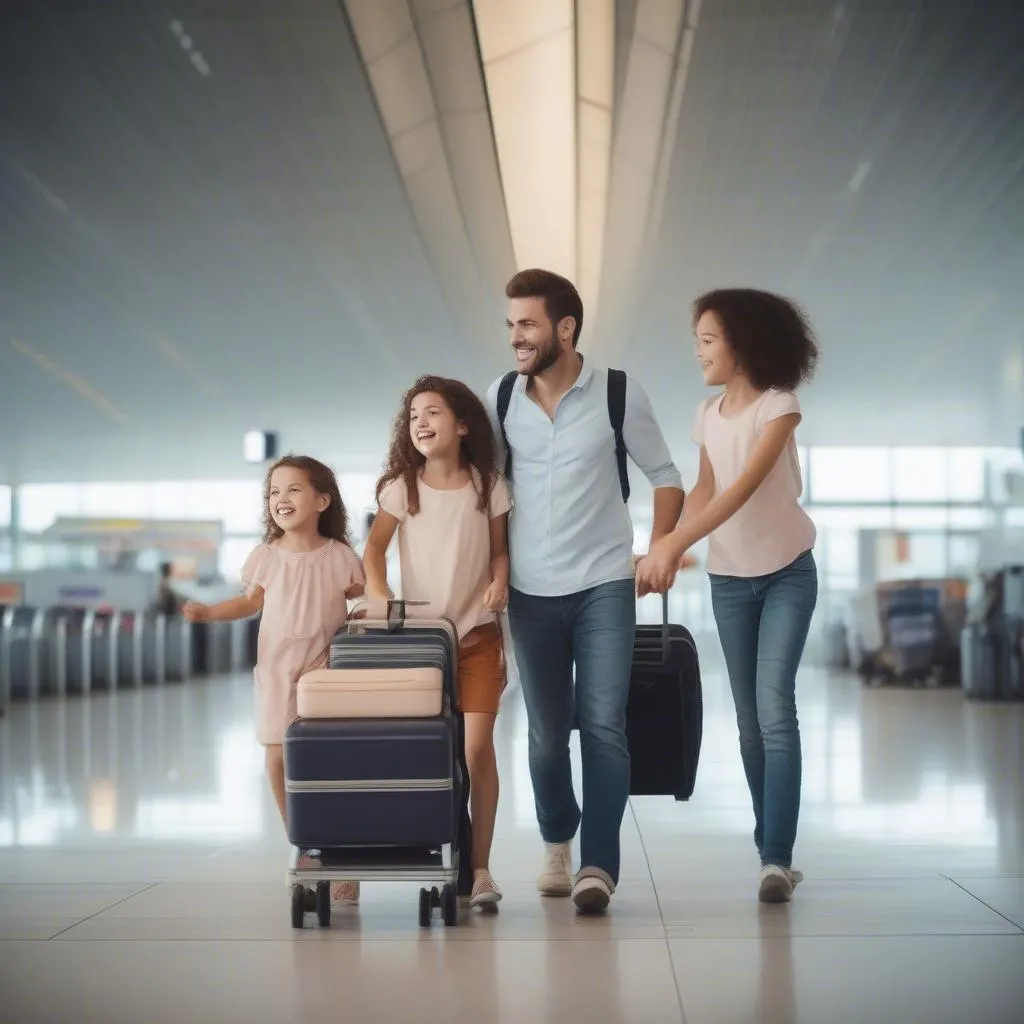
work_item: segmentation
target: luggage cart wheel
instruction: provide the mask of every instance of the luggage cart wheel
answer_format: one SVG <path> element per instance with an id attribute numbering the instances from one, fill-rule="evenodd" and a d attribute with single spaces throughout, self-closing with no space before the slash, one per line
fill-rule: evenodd
<path id="1" fill-rule="evenodd" d="M 444 924 L 449 927 L 457 924 L 458 918 L 458 897 L 456 885 L 451 884 L 446 884 L 442 890 L 441 899 L 442 909 Z"/>
<path id="2" fill-rule="evenodd" d="M 427 889 L 421 888 L 419 896 L 419 922 L 420 926 L 425 928 L 430 926 L 433 902 L 431 897 L 432 895 Z"/>
<path id="3" fill-rule="evenodd" d="M 300 884 L 296 884 L 292 886 L 291 899 L 291 915 L 292 927 L 296 929 L 302 929 L 304 925 L 304 917 L 306 909 L 306 890 L 304 886 Z"/>
<path id="4" fill-rule="evenodd" d="M 316 894 L 316 910 L 320 926 L 325 928 L 329 927 L 331 919 L 331 904 L 330 881 L 319 881 L 317 885 Z"/>

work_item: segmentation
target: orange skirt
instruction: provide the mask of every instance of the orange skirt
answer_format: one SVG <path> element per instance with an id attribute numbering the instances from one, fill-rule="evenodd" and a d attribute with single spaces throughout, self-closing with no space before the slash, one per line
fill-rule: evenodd
<path id="1" fill-rule="evenodd" d="M 460 710 L 464 712 L 497 714 L 503 689 L 505 685 L 505 671 L 502 638 L 497 625 L 492 623 L 477 628 L 466 636 L 477 638 L 473 644 L 460 646 L 458 665 L 458 689 Z"/>

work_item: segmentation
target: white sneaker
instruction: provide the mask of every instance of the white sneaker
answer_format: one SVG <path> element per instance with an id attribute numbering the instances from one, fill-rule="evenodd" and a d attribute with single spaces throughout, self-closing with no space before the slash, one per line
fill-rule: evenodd
<path id="1" fill-rule="evenodd" d="M 586 875 L 577 879 L 572 891 L 572 899 L 581 914 L 600 914 L 606 910 L 610 902 L 611 890 L 603 878 L 592 875 Z"/>
<path id="2" fill-rule="evenodd" d="M 758 898 L 762 903 L 780 903 L 789 901 L 792 897 L 796 885 L 803 881 L 803 874 L 795 870 L 769 864 L 764 866 L 760 872 Z"/>
<path id="3" fill-rule="evenodd" d="M 547 844 L 544 867 L 537 883 L 537 889 L 542 895 L 550 897 L 567 897 L 571 895 L 573 888 L 571 868 L 572 864 L 572 842 Z"/>

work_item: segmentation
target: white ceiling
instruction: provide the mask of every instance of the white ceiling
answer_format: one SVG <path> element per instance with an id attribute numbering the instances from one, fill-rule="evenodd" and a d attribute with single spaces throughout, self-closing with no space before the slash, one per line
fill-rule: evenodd
<path id="1" fill-rule="evenodd" d="M 438 285 L 423 248 L 342 9 L 332 0 L 106 0 L 101 4 L 70 0 L 4 9 L 0 38 L 0 383 L 1 473 L 25 480 L 241 474 L 241 432 L 254 427 L 280 428 L 284 445 L 323 452 L 337 463 L 366 462 L 375 469 L 399 392 L 421 371 L 458 372 L 482 386 L 505 365 L 502 348 L 470 344 Z M 211 71 L 201 76 L 170 26 L 177 20 Z M 503 281 L 494 281 L 491 302 L 496 325 L 504 318 Z M 115 407 L 84 397 L 66 377 L 73 374 Z"/>
<path id="2" fill-rule="evenodd" d="M 702 389 L 692 366 L 689 303 L 702 289 L 733 284 L 773 288 L 802 300 L 821 335 L 822 361 L 818 381 L 806 390 L 802 441 L 821 444 L 1018 444 L 1024 415 L 1024 4 L 1017 0 L 870 0 L 836 3 L 813 0 L 705 0 L 702 6 L 663 214 L 638 293 L 625 362 L 644 374 L 659 409 L 681 404 L 681 419 L 689 417 Z"/>
<path id="3" fill-rule="evenodd" d="M 280 428 L 286 447 L 309 450 L 349 469 L 376 469 L 399 392 L 422 370 L 453 373 L 482 388 L 505 365 L 502 280 L 490 282 L 495 335 L 470 339 L 463 325 L 479 314 L 479 277 L 461 310 L 430 264 L 341 3 L 330 0 L 53 1 L 0 8 L 0 478 L 28 480 L 159 478 L 242 475 L 241 433 L 252 427 Z M 703 287 L 741 283 L 779 289 L 802 298 L 818 327 L 823 351 L 821 378 L 806 392 L 803 442 L 1015 444 L 1024 418 L 1024 112 L 1023 3 L 944 0 L 702 0 L 664 205 L 638 273 L 630 331 L 593 354 L 639 374 L 681 453 L 701 388 L 690 359 L 688 302 Z M 621 3 L 619 30 L 635 4 Z"/>

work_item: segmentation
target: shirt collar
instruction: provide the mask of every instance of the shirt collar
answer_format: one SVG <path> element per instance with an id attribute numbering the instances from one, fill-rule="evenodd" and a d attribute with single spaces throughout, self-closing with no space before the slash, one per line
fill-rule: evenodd
<path id="1" fill-rule="evenodd" d="M 577 390 L 585 390 L 587 389 L 594 374 L 594 367 L 586 362 L 585 357 L 581 355 L 582 366 L 578 378 L 568 390 L 567 393 Z M 525 375 L 521 375 L 515 386 L 521 393 L 525 394 L 527 389 L 529 378 Z"/>

